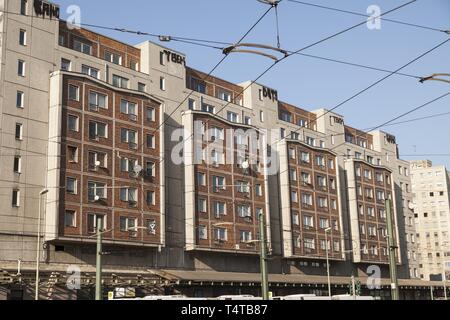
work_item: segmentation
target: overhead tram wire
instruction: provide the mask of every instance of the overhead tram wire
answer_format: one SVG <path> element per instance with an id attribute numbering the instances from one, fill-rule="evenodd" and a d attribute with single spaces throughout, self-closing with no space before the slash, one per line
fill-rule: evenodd
<path id="1" fill-rule="evenodd" d="M 401 115 L 397 116 L 390 120 L 380 125 L 378 125 L 368 130 L 363 131 L 363 134 L 368 134 L 372 131 L 376 130 L 388 125 L 397 120 L 405 116 L 425 107 L 450 95 L 450 91 L 432 100 L 425 103 L 406 112 Z M 348 142 L 344 142 L 330 149 L 330 151 L 332 151 L 341 146 L 345 145 Z M 361 135 L 357 135 L 356 138 L 361 137 Z"/>
<path id="2" fill-rule="evenodd" d="M 366 24 L 366 20 L 362 22 L 347 28 L 324 38 L 304 47 L 286 55 L 273 63 L 267 68 L 258 76 L 253 80 L 244 88 L 239 92 L 238 96 L 242 95 L 247 90 L 255 83 L 272 69 L 279 63 L 292 56 L 317 45 L 327 41 L 340 35 L 356 28 L 365 24 Z M 396 11 L 409 5 L 416 2 L 418 0 L 412 0 L 405 3 L 381 14 L 380 17 Z M 228 101 L 220 110 L 215 113 L 218 114 L 228 106 L 232 103 Z M 183 139 L 183 143 L 194 134 L 192 133 L 185 139 Z M 205 123 L 209 123 L 208 119 Z M 389 74 L 391 75 L 396 72 Z"/>
<path id="3" fill-rule="evenodd" d="M 376 81 L 367 87 L 359 91 L 355 94 L 338 104 L 321 115 L 315 120 L 317 120 L 336 110 L 345 104 L 371 89 L 372 88 L 383 82 L 392 76 L 396 73 L 402 70 L 435 50 L 439 48 L 445 44 L 450 41 L 450 38 L 448 38 L 431 49 L 420 55 L 402 66 L 384 77 Z M 299 128 L 291 132 L 289 136 L 292 137 L 292 134 L 297 132 L 303 128 Z"/>
<path id="4" fill-rule="evenodd" d="M 250 28 L 239 40 L 237 44 L 241 43 L 250 33 L 264 18 L 272 9 L 272 7 L 268 8 L 264 13 Z M 195 90 L 191 89 L 189 93 L 179 104 L 167 117 L 167 119 L 168 119 L 187 101 L 189 97 L 191 97 Z M 228 55 L 224 55 L 222 58 L 205 77 L 202 78 L 201 81 L 205 81 L 208 77 L 210 77 L 215 70 L 227 59 Z M 164 120 L 157 128 L 153 130 L 153 133 L 157 132 L 166 122 L 167 120 Z M 144 144 L 144 142 L 141 146 L 141 148 Z"/>
<path id="5" fill-rule="evenodd" d="M 344 13 L 371 18 L 372 16 L 365 14 L 357 12 L 330 7 L 301 1 L 295 0 L 287 0 L 287 1 L 298 4 L 313 7 Z M 440 29 L 432 27 L 425 26 L 417 24 L 395 20 L 394 19 L 380 18 L 382 20 L 389 22 L 403 25 L 422 29 L 450 34 L 448 30 Z"/>

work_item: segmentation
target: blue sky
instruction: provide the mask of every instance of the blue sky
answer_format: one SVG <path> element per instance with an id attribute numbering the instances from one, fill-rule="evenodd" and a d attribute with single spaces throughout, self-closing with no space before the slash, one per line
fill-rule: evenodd
<path id="1" fill-rule="evenodd" d="M 68 5 L 75 4 L 81 7 L 82 23 L 95 24 L 125 28 L 159 34 L 207 39 L 229 42 L 236 42 L 263 13 L 268 7 L 255 0 L 130 0 L 123 2 L 104 0 L 55 0 L 61 5 L 63 14 Z M 280 99 L 308 110 L 333 107 L 382 77 L 385 73 L 347 66 L 300 56 L 292 56 L 276 66 L 259 81 L 278 90 Z M 362 26 L 303 52 L 390 70 L 395 70 L 449 37 L 444 33 L 414 28 L 383 21 L 380 30 L 371 30 Z M 416 79 L 396 75 L 336 110 L 344 116 L 348 125 L 363 129 L 372 127 L 450 91 L 450 84 L 431 81 L 425 84 L 419 84 Z M 281 41 L 282 48 L 294 51 L 364 20 L 360 17 L 297 4 L 285 1 L 279 5 Z M 442 117 L 388 127 L 384 130 L 396 135 L 404 159 L 409 160 L 415 159 L 414 154 L 450 154 L 450 115 Z M 393 19 L 448 30 L 450 26 L 450 0 L 420 0 L 385 17 Z M 233 55 L 213 74 L 236 83 L 256 78 L 272 62 L 265 58 L 249 55 Z M 411 75 L 424 76 L 434 73 L 450 73 L 450 42 L 402 71 Z M 223 55 L 219 50 L 172 42 L 169 46 L 187 54 L 189 66 L 209 72 Z M 365 13 L 369 5 L 378 5 L 385 12 L 408 1 L 394 0 L 304 0 L 317 4 Z M 245 41 L 276 45 L 275 16 L 271 12 L 253 31 Z M 450 111 L 450 96 L 443 99 L 409 116 L 403 120 Z M 92 29 L 131 44 L 135 44 L 150 38 L 117 32 Z M 445 164 L 450 170 L 450 156 L 428 156 L 436 164 Z"/>

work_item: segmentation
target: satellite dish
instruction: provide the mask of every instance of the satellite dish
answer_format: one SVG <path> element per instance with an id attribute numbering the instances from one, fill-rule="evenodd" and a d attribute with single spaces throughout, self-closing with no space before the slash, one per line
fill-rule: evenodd
<path id="1" fill-rule="evenodd" d="M 409 202 L 409 209 L 414 210 L 416 208 L 415 204 L 411 202 L 410 204 Z"/>
<path id="2" fill-rule="evenodd" d="M 135 175 L 139 175 L 142 172 L 143 168 L 141 165 L 136 165 L 135 167 L 134 165 L 133 172 Z"/>
<path id="3" fill-rule="evenodd" d="M 241 164 L 243 165 L 241 165 L 244 170 L 245 170 L 249 169 L 250 165 L 248 161 L 248 160 L 245 161 Z"/>
<path id="4" fill-rule="evenodd" d="M 101 200 L 99 199 L 101 198 L 97 195 L 96 194 L 94 200 L 97 201 Z"/>
<path id="5" fill-rule="evenodd" d="M 96 161 L 95 164 L 95 166 L 99 167 L 101 164 L 101 162 L 100 161 Z"/>

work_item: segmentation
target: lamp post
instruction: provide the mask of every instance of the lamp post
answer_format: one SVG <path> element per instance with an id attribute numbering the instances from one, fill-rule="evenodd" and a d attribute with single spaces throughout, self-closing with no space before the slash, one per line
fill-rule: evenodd
<path id="1" fill-rule="evenodd" d="M 331 232 L 332 228 L 328 227 L 330 228 L 325 229 L 325 240 L 326 252 L 327 270 L 327 274 L 328 288 L 328 292 L 330 299 L 332 298 L 331 285 L 330 272 L 329 253 L 328 243 L 328 239 L 327 234 L 328 236 L 328 232 Z"/>
<path id="2" fill-rule="evenodd" d="M 39 276 L 40 258 L 41 244 L 40 240 L 41 236 L 41 205 L 42 207 L 41 201 L 42 197 L 50 191 L 47 189 L 43 189 L 39 194 L 39 198 L 38 219 L 38 224 L 37 239 L 37 243 L 36 264 L 36 274 L 35 295 L 35 301 L 39 300 Z"/>

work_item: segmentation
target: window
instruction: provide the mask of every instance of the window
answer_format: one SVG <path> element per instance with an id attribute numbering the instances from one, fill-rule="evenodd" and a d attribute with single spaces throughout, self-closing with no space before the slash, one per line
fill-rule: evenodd
<path id="1" fill-rule="evenodd" d="M 365 225 L 364 224 L 360 224 L 360 233 L 361 235 L 365 235 L 366 233 Z"/>
<path id="2" fill-rule="evenodd" d="M 206 213 L 207 211 L 207 203 L 205 199 L 198 199 L 197 203 L 198 211 L 202 213 Z"/>
<path id="3" fill-rule="evenodd" d="M 281 120 L 288 122 L 292 122 L 292 117 L 291 113 L 287 112 L 281 112 Z"/>
<path id="4" fill-rule="evenodd" d="M 71 131 L 78 132 L 79 130 L 79 117 L 74 115 L 70 115 L 69 113 L 68 118 L 68 130 Z"/>
<path id="5" fill-rule="evenodd" d="M 306 143 L 311 146 L 315 146 L 315 139 L 310 137 L 306 137 Z"/>
<path id="6" fill-rule="evenodd" d="M 242 218 L 247 218 L 251 217 L 251 210 L 250 206 L 244 205 L 238 205 L 237 208 L 238 216 Z"/>
<path id="7" fill-rule="evenodd" d="M 26 34 L 26 30 L 20 29 L 19 34 L 19 44 L 23 46 L 26 46 L 27 42 Z"/>
<path id="8" fill-rule="evenodd" d="M 368 229 L 368 235 L 371 237 L 376 237 L 377 235 L 377 231 L 375 230 L 377 230 L 375 226 L 369 226 Z"/>
<path id="9" fill-rule="evenodd" d="M 66 182 L 66 189 L 67 193 L 75 195 L 76 193 L 77 195 L 77 180 L 75 178 L 67 177 Z"/>
<path id="10" fill-rule="evenodd" d="M 206 103 L 202 104 L 202 111 L 205 112 L 211 113 L 214 114 L 215 112 L 215 107 L 211 105 L 205 104 Z"/>
<path id="11" fill-rule="evenodd" d="M 61 61 L 61 70 L 66 71 L 71 71 L 71 61 L 67 59 L 62 58 Z"/>
<path id="12" fill-rule="evenodd" d="M 208 238 L 208 234 L 207 227 L 204 225 L 199 225 L 198 230 L 198 236 L 200 240 L 207 240 Z"/>
<path id="13" fill-rule="evenodd" d="M 88 181 L 88 200 L 91 201 L 97 201 L 101 199 L 106 199 L 107 197 L 107 193 L 106 184 L 102 183 Z"/>
<path id="14" fill-rule="evenodd" d="M 18 75 L 22 77 L 25 77 L 26 67 L 26 62 L 22 60 L 18 60 Z"/>
<path id="15" fill-rule="evenodd" d="M 66 210 L 65 213 L 65 217 L 64 219 L 65 223 L 65 227 L 76 227 L 76 212 L 73 210 Z"/>
<path id="16" fill-rule="evenodd" d="M 214 214 L 216 218 L 220 218 L 221 216 L 225 216 L 226 214 L 226 206 L 225 202 L 221 202 L 217 201 L 213 203 L 214 213 Z"/>
<path id="17" fill-rule="evenodd" d="M 296 149 L 294 148 L 289 148 L 289 158 L 292 159 L 296 159 Z"/>
<path id="18" fill-rule="evenodd" d="M 326 188 L 327 186 L 327 179 L 325 177 L 321 176 L 317 176 L 317 179 L 318 187 L 322 188 Z"/>
<path id="19" fill-rule="evenodd" d="M 129 79 L 122 77 L 121 77 L 117 75 L 113 75 L 113 79 L 112 82 L 113 86 L 121 88 L 123 88 L 127 89 L 129 84 Z"/>
<path id="20" fill-rule="evenodd" d="M 376 173 L 376 181 L 381 183 L 384 182 L 384 177 L 382 173 Z"/>
<path id="21" fill-rule="evenodd" d="M 326 198 L 320 197 L 319 196 L 318 201 L 319 208 L 328 208 L 328 199 Z"/>
<path id="22" fill-rule="evenodd" d="M 67 149 L 67 161 L 70 163 L 78 163 L 78 148 L 73 146 L 68 146 Z"/>
<path id="23" fill-rule="evenodd" d="M 247 243 L 252 241 L 252 232 L 248 231 L 240 231 L 240 242 L 245 243 Z"/>
<path id="24" fill-rule="evenodd" d="M 201 172 L 198 172 L 197 175 L 197 184 L 201 186 L 206 186 L 206 174 Z"/>
<path id="25" fill-rule="evenodd" d="M 218 91 L 218 98 L 225 101 L 230 102 L 232 101 L 232 94 L 226 90 L 220 89 Z"/>
<path id="26" fill-rule="evenodd" d="M 69 85 L 68 96 L 69 100 L 78 101 L 79 101 L 79 86 Z"/>
<path id="27" fill-rule="evenodd" d="M 146 137 L 146 144 L 148 149 L 154 149 L 155 147 L 155 136 L 151 134 L 147 134 Z"/>
<path id="28" fill-rule="evenodd" d="M 123 172 L 132 172 L 134 168 L 135 168 L 137 164 L 137 160 L 135 159 L 129 159 L 125 157 L 122 157 L 120 160 L 120 170 Z"/>
<path id="29" fill-rule="evenodd" d="M 163 91 L 167 90 L 166 89 L 166 79 L 164 77 L 160 77 L 160 89 Z"/>
<path id="30" fill-rule="evenodd" d="M 131 60 L 130 63 L 130 69 L 132 69 L 136 71 L 139 71 L 139 63 L 135 61 Z"/>
<path id="31" fill-rule="evenodd" d="M 196 101 L 193 99 L 189 98 L 188 102 L 188 106 L 189 110 L 195 110 L 196 108 Z"/>
<path id="32" fill-rule="evenodd" d="M 137 104 L 126 100 L 121 99 L 120 111 L 121 113 L 129 115 L 131 120 L 136 121 L 137 121 Z"/>
<path id="33" fill-rule="evenodd" d="M 296 191 L 291 191 L 291 201 L 294 203 L 298 203 L 298 192 Z"/>
<path id="34" fill-rule="evenodd" d="M 328 162 L 328 168 L 332 170 L 334 170 L 335 166 L 334 160 L 333 159 L 329 159 Z"/>
<path id="35" fill-rule="evenodd" d="M 121 142 L 130 144 L 130 148 L 135 149 L 136 149 L 137 145 L 137 132 L 135 132 L 135 131 L 123 128 L 121 128 Z"/>
<path id="36" fill-rule="evenodd" d="M 369 188 L 366 188 L 365 191 L 366 197 L 369 199 L 373 199 L 373 189 Z"/>
<path id="37" fill-rule="evenodd" d="M 373 217 L 375 217 L 375 209 L 372 207 L 367 207 L 367 212 L 368 216 Z"/>
<path id="38" fill-rule="evenodd" d="M 19 123 L 16 123 L 15 130 L 15 139 L 18 140 L 22 141 L 23 139 L 23 124 Z"/>
<path id="39" fill-rule="evenodd" d="M 192 90 L 194 90 L 201 93 L 206 94 L 206 84 L 200 80 L 195 78 L 191 77 L 191 86 Z"/>
<path id="40" fill-rule="evenodd" d="M 94 111 L 94 112 L 98 111 L 99 108 L 107 109 L 107 96 L 103 94 L 94 91 L 90 91 L 89 98 L 89 107 L 90 111 Z"/>
<path id="41" fill-rule="evenodd" d="M 372 171 L 368 170 L 364 170 L 364 178 L 370 180 L 372 179 Z"/>
<path id="42" fill-rule="evenodd" d="M 320 167 L 325 167 L 325 158 L 322 156 L 316 156 L 316 165 Z"/>
<path id="43" fill-rule="evenodd" d="M 123 202 L 129 202 L 129 204 L 133 206 L 137 205 L 138 197 L 136 188 L 121 188 L 120 191 L 120 200 Z"/>
<path id="44" fill-rule="evenodd" d="M 325 229 L 329 228 L 329 219 L 321 218 L 320 217 L 319 224 L 319 225 L 321 229 Z"/>
<path id="45" fill-rule="evenodd" d="M 99 79 L 99 77 L 100 71 L 97 69 L 86 65 L 82 65 L 81 73 L 82 71 L 82 73 L 97 79 Z"/>
<path id="46" fill-rule="evenodd" d="M 252 120 L 251 117 L 247 116 L 245 116 L 244 121 L 244 122 L 246 125 L 250 125 L 252 124 Z"/>
<path id="47" fill-rule="evenodd" d="M 146 163 L 146 176 L 149 177 L 155 177 L 156 171 L 156 166 L 154 162 L 148 161 Z"/>
<path id="48" fill-rule="evenodd" d="M 106 61 L 111 62 L 118 65 L 122 65 L 122 56 L 118 54 L 105 51 L 105 53 L 104 57 Z"/>
<path id="49" fill-rule="evenodd" d="M 148 235 L 156 235 L 156 233 L 157 225 L 156 220 L 152 219 L 148 219 L 147 218 L 145 227 L 146 225 L 147 230 L 146 230 Z"/>
<path id="50" fill-rule="evenodd" d="M 226 182 L 224 177 L 218 176 L 213 176 L 213 190 L 214 192 L 218 192 L 220 190 L 225 190 L 226 188 Z"/>
<path id="51" fill-rule="evenodd" d="M 315 239 L 309 238 L 305 238 L 304 241 L 304 245 L 305 249 L 314 250 L 315 250 Z"/>
<path id="52" fill-rule="evenodd" d="M 21 0 L 20 13 L 22 15 L 27 15 L 27 2 L 29 1 L 25 0 Z"/>
<path id="53" fill-rule="evenodd" d="M 294 225 L 299 226 L 300 224 L 299 215 L 296 213 L 295 212 L 292 216 L 292 220 Z"/>
<path id="54" fill-rule="evenodd" d="M 153 191 L 147 191 L 146 194 L 146 199 L 147 205 L 152 206 L 154 206 L 156 203 L 155 192 Z"/>
<path id="55" fill-rule="evenodd" d="M 380 201 L 384 201 L 385 199 L 385 195 L 384 191 L 377 191 L 377 200 Z"/>
<path id="56" fill-rule="evenodd" d="M 146 115 L 147 121 L 155 121 L 155 109 L 153 108 L 148 107 L 146 110 Z"/>
<path id="57" fill-rule="evenodd" d="M 320 246 L 321 250 L 331 250 L 331 243 L 330 241 L 320 240 Z"/>
<path id="58" fill-rule="evenodd" d="M 311 184 L 311 175 L 309 173 L 303 172 L 301 174 L 302 181 L 303 183 L 308 185 Z"/>
<path id="59" fill-rule="evenodd" d="M 297 170 L 295 169 L 290 169 L 290 180 L 293 181 L 297 181 Z"/>
<path id="60" fill-rule="evenodd" d="M 238 114 L 230 111 L 228 111 L 227 114 L 227 120 L 231 122 L 237 123 L 239 122 L 239 118 Z"/>
<path id="61" fill-rule="evenodd" d="M 217 241 L 227 241 L 227 229 L 223 228 L 217 228 L 215 229 L 214 230 L 214 239 Z"/>
<path id="62" fill-rule="evenodd" d="M 139 82 L 138 83 L 138 91 L 140 92 L 144 92 L 145 94 L 146 90 L 146 84 Z"/>
<path id="63" fill-rule="evenodd" d="M 96 171 L 98 167 L 105 168 L 107 168 L 107 155 L 106 153 L 90 151 L 88 153 L 88 159 L 89 169 L 92 170 Z"/>
<path id="64" fill-rule="evenodd" d="M 12 192 L 12 206 L 15 207 L 20 207 L 20 190 L 16 189 L 15 188 Z"/>
<path id="65" fill-rule="evenodd" d="M 262 197 L 263 195 L 263 190 L 261 184 L 257 184 L 255 188 L 255 192 L 257 197 Z"/>
<path id="66" fill-rule="evenodd" d="M 106 218 L 104 215 L 98 214 L 89 213 L 88 215 L 87 224 L 88 233 L 90 233 L 92 234 L 97 232 L 97 226 L 99 230 L 100 231 L 101 231 L 105 230 L 106 224 Z M 100 223 L 100 225 L 98 227 L 97 224 L 99 221 Z"/>
<path id="67" fill-rule="evenodd" d="M 311 216 L 304 216 L 303 219 L 303 223 L 305 227 L 313 228 L 314 226 L 314 218 Z"/>
<path id="68" fill-rule="evenodd" d="M 21 164 L 22 166 L 21 156 L 15 156 L 14 159 L 13 167 L 13 171 L 18 174 L 22 173 L 21 172 Z"/>
<path id="69" fill-rule="evenodd" d="M 107 125 L 103 123 L 96 122 L 90 121 L 89 124 L 89 138 L 92 140 L 97 140 L 100 138 L 107 138 L 108 135 L 107 130 Z"/>
<path id="70" fill-rule="evenodd" d="M 92 54 L 92 47 L 90 44 L 84 43 L 78 40 L 74 40 L 73 45 L 73 49 L 82 53 L 90 55 Z"/>
<path id="71" fill-rule="evenodd" d="M 249 182 L 243 181 L 238 181 L 237 184 L 237 192 L 242 193 L 249 193 L 250 191 L 250 187 Z"/>
<path id="72" fill-rule="evenodd" d="M 312 206 L 313 204 L 313 198 L 311 194 L 302 194 L 302 204 L 308 206 Z"/>
<path id="73" fill-rule="evenodd" d="M 121 232 L 125 232 L 136 231 L 137 223 L 137 219 L 135 218 L 124 217 L 120 217 L 120 230 Z M 135 232 L 134 234 L 136 234 Z"/>
<path id="74" fill-rule="evenodd" d="M 22 108 L 23 110 L 24 106 L 24 92 L 20 91 L 17 91 L 16 98 L 16 107 L 18 108 Z"/>
<path id="75" fill-rule="evenodd" d="M 58 44 L 61 46 L 65 46 L 65 35 L 63 34 L 59 34 L 58 39 Z"/>
<path id="76" fill-rule="evenodd" d="M 260 121 L 263 122 L 264 122 L 264 118 L 265 120 L 264 115 L 264 111 L 260 111 Z"/>
<path id="77" fill-rule="evenodd" d="M 309 165 L 310 161 L 310 154 L 305 152 L 302 152 L 301 155 L 301 161 L 304 163 L 308 163 Z"/>

